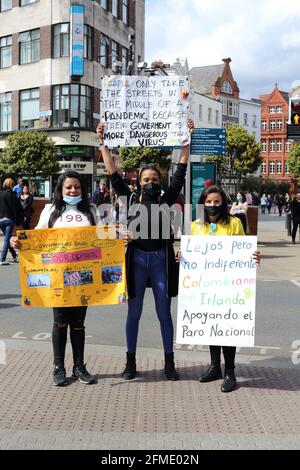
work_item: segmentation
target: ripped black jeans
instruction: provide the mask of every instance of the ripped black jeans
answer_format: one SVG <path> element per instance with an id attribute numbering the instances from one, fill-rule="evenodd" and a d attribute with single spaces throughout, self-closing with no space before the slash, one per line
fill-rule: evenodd
<path id="1" fill-rule="evenodd" d="M 68 324 L 70 327 L 70 338 L 72 347 L 74 366 L 81 366 L 84 362 L 85 329 L 84 323 L 86 315 L 87 307 L 85 306 L 81 306 L 77 307 L 59 307 L 53 308 L 54 322 L 53 324 L 52 339 L 54 358 L 54 366 L 64 366 L 65 358 L 65 352 L 67 340 L 67 334 Z"/>

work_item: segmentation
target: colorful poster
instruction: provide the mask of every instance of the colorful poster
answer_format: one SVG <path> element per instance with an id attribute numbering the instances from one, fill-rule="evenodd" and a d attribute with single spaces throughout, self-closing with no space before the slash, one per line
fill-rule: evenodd
<path id="1" fill-rule="evenodd" d="M 105 133 L 104 138 L 105 144 L 111 147 L 123 146 L 140 147 L 177 147 L 186 144 L 190 139 L 187 125 L 189 105 L 189 83 L 187 78 L 182 76 L 153 76 L 149 77 L 131 76 L 117 76 L 103 77 L 102 84 L 102 116 L 105 123 Z"/>
<path id="2" fill-rule="evenodd" d="M 23 231 L 18 231 L 18 237 L 21 243 L 20 256 L 20 275 L 22 295 L 22 305 L 33 307 L 62 307 L 88 305 L 105 305 L 122 303 L 126 301 L 125 258 L 124 240 L 110 239 L 106 237 L 107 233 L 105 227 L 80 227 L 64 229 L 42 229 Z"/>
<path id="3" fill-rule="evenodd" d="M 256 275 L 256 264 L 252 255 L 257 249 L 257 237 L 251 236 L 181 236 L 181 254 L 178 301 L 177 328 L 177 343 L 184 344 L 239 346 L 254 347 L 255 321 Z"/>

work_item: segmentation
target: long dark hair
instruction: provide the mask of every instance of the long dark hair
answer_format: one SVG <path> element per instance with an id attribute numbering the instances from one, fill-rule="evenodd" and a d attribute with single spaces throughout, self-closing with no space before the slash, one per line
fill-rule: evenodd
<path id="1" fill-rule="evenodd" d="M 220 195 L 222 199 L 222 208 L 221 213 L 220 213 L 216 222 L 224 222 L 225 224 L 229 224 L 231 216 L 228 212 L 228 207 L 227 198 L 225 192 L 219 187 L 215 185 L 214 185 L 207 187 L 201 194 L 198 203 L 199 204 L 205 204 L 206 199 L 209 194 L 216 193 L 220 194 Z M 204 221 L 207 223 L 211 223 L 207 214 L 204 209 Z"/>
<path id="2" fill-rule="evenodd" d="M 67 171 L 59 176 L 54 192 L 54 196 L 53 205 L 55 208 L 50 217 L 48 225 L 50 229 L 56 221 L 66 209 L 66 204 L 63 199 L 62 193 L 63 185 L 66 179 L 69 178 L 77 179 L 80 183 L 82 200 L 77 206 L 78 210 L 87 216 L 92 226 L 97 224 L 91 210 L 91 206 L 88 199 L 88 195 L 87 188 L 85 182 L 80 174 L 74 171 Z"/>

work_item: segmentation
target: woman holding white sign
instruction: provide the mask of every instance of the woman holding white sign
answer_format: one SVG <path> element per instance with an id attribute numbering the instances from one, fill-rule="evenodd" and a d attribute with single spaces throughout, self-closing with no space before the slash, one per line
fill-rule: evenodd
<path id="1" fill-rule="evenodd" d="M 228 210 L 227 199 L 224 191 L 217 186 L 209 186 L 201 193 L 198 204 L 204 204 L 204 222 L 199 220 L 194 221 L 191 226 L 191 235 L 245 235 L 242 223 L 239 218 L 229 215 Z M 221 361 L 221 348 L 222 348 L 225 361 L 225 374 L 224 381 L 221 387 L 221 392 L 232 392 L 236 387 L 236 379 L 234 371 L 235 367 L 235 359 L 236 347 L 228 346 L 210 346 L 211 364 L 206 373 L 199 378 L 200 382 L 209 382 L 222 378 Z M 260 252 L 255 252 L 253 256 L 257 264 L 260 265 Z"/>
<path id="2" fill-rule="evenodd" d="M 168 189 L 162 195 L 161 188 L 162 177 L 159 168 L 154 164 L 144 165 L 138 173 L 141 190 L 137 202 L 130 207 L 129 228 L 133 233 L 133 241 L 129 244 L 126 254 L 126 267 L 128 294 L 128 314 L 126 324 L 127 356 L 126 366 L 122 375 L 125 380 L 136 378 L 136 351 L 139 322 L 142 313 L 145 290 L 150 281 L 155 299 L 156 312 L 160 325 L 165 355 L 165 361 L 164 372 L 168 380 L 178 380 L 178 375 L 175 369 L 173 347 L 173 325 L 170 308 L 171 298 L 178 294 L 178 273 L 173 246 L 173 238 L 170 232 L 170 220 L 167 216 L 171 206 L 175 204 L 177 198 L 183 186 L 186 173 L 190 150 L 189 141 L 182 148 L 179 164 Z M 100 123 L 97 128 L 97 132 L 105 165 L 110 177 L 111 183 L 118 196 L 126 196 L 128 202 L 131 192 L 119 174 L 108 149 L 104 144 L 104 124 Z M 190 135 L 193 131 L 194 122 L 189 118 L 188 125 Z M 164 233 L 163 224 L 167 220 L 168 230 Z M 138 218 L 140 222 L 135 225 Z M 155 214 L 155 208 L 159 210 Z M 152 236 L 155 231 L 156 236 Z"/>

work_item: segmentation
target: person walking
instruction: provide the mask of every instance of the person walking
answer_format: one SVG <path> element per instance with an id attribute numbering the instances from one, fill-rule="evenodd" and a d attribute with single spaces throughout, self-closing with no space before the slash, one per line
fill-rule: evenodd
<path id="1" fill-rule="evenodd" d="M 24 216 L 22 207 L 16 193 L 13 190 L 14 182 L 12 178 L 8 178 L 4 180 L 3 189 L 0 193 L 0 228 L 4 236 L 4 241 L 1 253 L 0 261 L 0 265 L 9 265 L 9 262 L 5 261 L 9 250 L 11 254 L 15 263 L 18 261 L 17 253 L 14 248 L 10 246 L 10 239 L 13 232 L 14 226 L 22 224 Z"/>
<path id="2" fill-rule="evenodd" d="M 295 244 L 296 235 L 298 227 L 300 224 L 300 192 L 297 192 L 296 196 L 290 203 L 290 208 L 292 219 L 293 224 L 292 233 L 292 243 Z"/>
<path id="3" fill-rule="evenodd" d="M 33 206 L 32 208 L 33 201 L 33 197 L 29 190 L 28 184 L 24 184 L 22 188 L 22 192 L 19 197 L 21 205 L 23 209 L 24 214 L 23 229 L 28 230 L 30 229 L 30 224 L 33 212 Z"/>
<path id="4" fill-rule="evenodd" d="M 87 189 L 84 181 L 81 175 L 73 171 L 69 171 L 59 176 L 54 192 L 54 199 L 52 204 L 47 204 L 41 213 L 36 229 L 82 227 L 97 225 L 100 221 L 97 209 L 95 205 L 89 203 Z M 65 353 L 67 338 L 68 324 L 70 328 L 70 337 L 73 355 L 73 373 L 72 378 L 86 384 L 91 384 L 95 382 L 94 378 L 88 371 L 84 362 L 85 328 L 84 324 L 87 310 L 87 306 L 76 306 L 72 307 L 53 307 L 54 320 L 52 334 L 52 339 L 54 358 L 53 382 L 55 386 L 64 386 L 68 384 L 66 376 L 65 361 Z M 20 248 L 20 243 L 15 237 L 12 241 L 13 246 Z"/>
<path id="5" fill-rule="evenodd" d="M 163 194 L 161 190 L 162 176 L 159 167 L 155 164 L 143 165 L 140 169 L 138 175 L 140 186 L 140 193 L 136 202 L 131 205 L 129 214 L 136 214 L 129 217 L 129 231 L 136 222 L 136 215 L 140 213 L 144 214 L 144 219 L 137 227 L 134 233 L 134 239 L 128 246 L 126 254 L 126 266 L 128 297 L 128 312 L 126 324 L 126 338 L 127 344 L 126 365 L 122 375 L 125 380 L 130 380 L 136 378 L 136 352 L 139 323 L 142 314 L 145 289 L 150 281 L 155 300 L 156 312 L 160 325 L 165 357 L 164 373 L 168 380 L 178 380 L 178 375 L 174 363 L 173 340 L 173 325 L 170 308 L 171 298 L 178 294 L 178 271 L 173 246 L 173 238 L 170 234 L 170 225 L 168 220 L 168 233 L 164 233 L 162 219 L 166 220 L 168 214 L 161 215 L 165 209 L 173 205 L 183 186 L 185 178 L 190 149 L 189 144 L 182 147 L 180 160 L 170 185 Z M 132 194 L 117 170 L 109 150 L 104 144 L 104 123 L 99 123 L 97 130 L 104 162 L 110 177 L 110 181 L 118 196 L 127 196 L 127 202 Z M 188 126 L 191 135 L 194 127 L 193 120 L 188 120 Z M 156 216 L 151 217 L 155 209 L 162 209 L 156 212 Z M 157 235 L 155 239 L 151 235 L 155 230 Z"/>
<path id="6" fill-rule="evenodd" d="M 263 214 L 265 214 L 265 210 L 268 202 L 268 200 L 266 196 L 266 194 L 263 194 L 260 200 L 261 212 Z"/>
<path id="7" fill-rule="evenodd" d="M 199 220 L 194 221 L 191 226 L 191 235 L 228 235 L 245 235 L 245 233 L 240 219 L 231 216 L 228 212 L 227 198 L 223 190 L 217 186 L 213 185 L 205 189 L 200 196 L 198 204 L 204 204 L 204 223 Z M 200 377 L 199 381 L 203 383 L 217 380 L 222 378 L 221 361 L 221 350 L 222 348 L 225 361 L 225 371 L 224 380 L 221 387 L 221 392 L 231 392 L 236 388 L 235 365 L 235 361 L 236 347 L 232 346 L 209 346 L 210 349 L 211 363 L 206 373 Z M 257 264 L 260 265 L 260 254 L 257 250 L 253 255 Z"/>
<path id="8" fill-rule="evenodd" d="M 248 234 L 248 220 L 247 216 L 248 206 L 245 196 L 241 193 L 237 193 L 236 200 L 234 201 L 230 210 L 230 214 L 240 219 L 242 223 L 245 235 L 247 232 Z"/>

